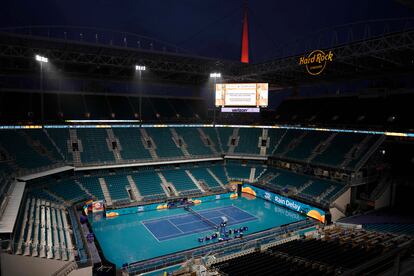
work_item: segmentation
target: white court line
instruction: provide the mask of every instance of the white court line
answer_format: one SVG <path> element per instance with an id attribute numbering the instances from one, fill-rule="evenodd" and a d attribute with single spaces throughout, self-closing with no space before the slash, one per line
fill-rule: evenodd
<path id="1" fill-rule="evenodd" d="M 234 224 L 230 224 L 232 225 L 239 224 L 248 221 L 257 220 L 258 218 L 243 210 L 236 206 L 233 205 L 229 206 L 225 206 L 202 210 L 198 212 L 199 214 L 203 212 L 217 211 L 223 215 L 207 218 L 211 220 L 218 218 L 224 215 L 230 217 L 233 221 Z M 168 235 L 164 236 L 159 236 L 164 240 L 168 240 L 192 234 L 190 232 L 184 232 L 180 229 L 178 227 L 183 225 L 196 223 L 202 221 L 201 219 L 180 224 L 176 224 L 170 221 L 170 219 L 186 217 L 188 216 L 191 217 L 191 216 L 196 217 L 194 214 L 180 214 L 178 215 L 168 216 L 166 217 L 158 218 L 142 221 L 141 222 L 144 226 L 158 242 L 161 242 L 145 224 L 146 223 L 152 223 L 157 222 L 168 221 L 175 228 L 181 232 L 177 234 Z M 231 208 L 235 208 L 240 211 L 249 215 L 251 217 L 244 219 L 238 220 L 231 216 L 220 211 L 224 209 L 228 209 Z M 198 230 L 202 230 L 193 233 L 198 233 L 206 231 L 212 228 L 210 227 L 205 229 L 199 227 Z M 175 238 L 168 238 L 173 237 Z"/>
<path id="2" fill-rule="evenodd" d="M 182 234 L 181 235 L 171 234 L 173 235 L 162 236 L 163 239 L 168 240 L 176 238 L 185 236 L 190 235 L 191 232 L 182 232 Z M 249 221 L 257 220 L 258 218 L 254 216 L 251 216 L 251 218 L 248 218 L 240 220 L 236 220 L 235 219 L 234 224 L 229 224 L 229 226 L 238 224 Z M 194 232 L 194 234 L 203 232 L 208 230 L 212 228 L 207 228 L 207 229 L 196 232 Z M 198 228 L 198 230 L 202 229 L 203 228 Z M 174 238 L 169 238 L 169 237 L 173 237 Z M 217 218 L 216 216 L 215 218 Z"/>
<path id="3" fill-rule="evenodd" d="M 184 214 L 180 214 L 168 216 L 156 218 L 145 220 L 141 222 L 150 222 L 160 220 L 162 220 L 166 218 L 170 219 L 184 217 L 190 215 L 187 213 L 182 213 Z M 199 213 L 204 212 L 210 211 L 213 210 L 221 209 L 225 209 L 229 207 L 235 207 L 233 206 L 223 206 L 221 207 L 216 207 L 214 208 L 201 210 Z"/>
<path id="4" fill-rule="evenodd" d="M 235 208 L 236 208 L 244 213 L 245 213 L 254 218 L 254 219 L 258 219 L 257 217 L 239 208 L 235 206 L 231 206 Z M 224 216 L 228 216 L 228 217 L 232 218 L 232 219 L 237 221 L 238 220 L 234 218 L 234 217 L 224 213 L 220 211 L 218 212 L 221 212 Z M 242 221 L 245 219 L 240 220 Z M 238 223 L 239 222 L 235 223 L 238 224 Z"/>
<path id="5" fill-rule="evenodd" d="M 250 215 L 250 217 L 249 218 L 241 219 L 235 219 L 235 218 L 230 216 L 233 220 L 231 224 L 228 225 L 234 225 L 250 221 L 257 220 L 258 218 L 254 216 L 249 214 L 250 213 L 244 212 Z M 168 240 L 169 240 L 169 237 L 180 237 L 185 236 L 191 234 L 192 231 L 188 232 L 185 232 L 181 231 L 182 230 L 178 228 L 182 234 L 184 234 L 185 235 L 175 234 L 163 236 L 162 237 L 163 239 Z M 197 230 L 202 230 L 193 233 L 198 233 L 206 231 L 212 228 L 210 228 L 210 227 L 205 229 L 203 228 L 197 228 Z M 193 221 L 185 224 L 193 224 L 193 223 L 201 221 L 202 220 L 197 220 L 199 221 Z M 169 222 L 175 226 L 179 226 L 184 225 L 184 224 L 175 225 L 171 222 Z M 222 216 L 217 216 L 219 217 L 213 217 L 209 219 L 213 219 L 221 217 Z M 225 215 L 227 214 L 221 213 Z"/>
<path id="6" fill-rule="evenodd" d="M 162 242 L 152 233 L 152 230 L 151 232 L 149 228 L 147 228 L 147 227 L 142 221 L 141 222 L 143 225 L 151 235 L 155 238 L 158 243 Z"/>
<path id="7" fill-rule="evenodd" d="M 168 219 L 167 220 L 170 224 L 174 226 L 174 228 L 175 228 L 181 232 L 181 233 L 185 233 L 181 230 L 173 223 Z"/>

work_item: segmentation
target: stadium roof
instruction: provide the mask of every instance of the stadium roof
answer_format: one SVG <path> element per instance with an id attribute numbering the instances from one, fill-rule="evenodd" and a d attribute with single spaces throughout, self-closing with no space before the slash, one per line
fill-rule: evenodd
<path id="1" fill-rule="evenodd" d="M 310 53 L 304 53 L 276 59 L 271 61 L 257 64 L 242 64 L 238 62 L 197 56 L 178 52 L 173 53 L 164 51 L 133 48 L 80 41 L 69 41 L 64 39 L 43 37 L 23 34 L 0 33 L 0 72 L 8 74 L 25 73 L 32 73 L 38 70 L 33 57 L 37 54 L 41 54 L 49 58 L 52 63 L 66 74 L 88 77 L 96 76 L 102 78 L 119 79 L 132 78 L 134 70 L 136 64 L 145 65 L 149 70 L 146 76 L 146 81 L 192 84 L 200 85 L 208 82 L 210 72 L 221 72 L 225 82 L 248 81 L 254 82 L 259 81 L 269 82 L 274 87 L 286 87 L 318 82 L 334 82 L 342 80 L 360 79 L 388 75 L 414 73 L 414 26 L 399 32 L 393 32 L 329 48 L 321 48 L 327 52 L 332 51 L 334 60 L 328 64 L 325 70 L 318 76 L 309 75 L 304 66 L 299 64 L 300 58 Z"/>

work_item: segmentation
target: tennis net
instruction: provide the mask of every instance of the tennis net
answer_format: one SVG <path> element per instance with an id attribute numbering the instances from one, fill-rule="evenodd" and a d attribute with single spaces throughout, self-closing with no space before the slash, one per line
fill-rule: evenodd
<path id="1" fill-rule="evenodd" d="M 214 228 L 217 228 L 217 225 L 215 223 L 208 219 L 203 216 L 195 211 L 191 208 L 187 206 L 185 209 L 187 211 L 198 217 L 198 218 L 208 225 Z"/>

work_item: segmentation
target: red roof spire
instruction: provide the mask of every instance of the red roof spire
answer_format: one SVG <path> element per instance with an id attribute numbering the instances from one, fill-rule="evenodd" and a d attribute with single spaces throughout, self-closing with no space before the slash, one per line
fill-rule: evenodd
<path id="1" fill-rule="evenodd" d="M 242 43 L 241 58 L 241 62 L 244 63 L 249 63 L 249 49 L 248 30 L 248 9 L 247 0 L 245 0 L 244 3 L 244 10 L 242 28 L 243 26 L 242 35 Z"/>

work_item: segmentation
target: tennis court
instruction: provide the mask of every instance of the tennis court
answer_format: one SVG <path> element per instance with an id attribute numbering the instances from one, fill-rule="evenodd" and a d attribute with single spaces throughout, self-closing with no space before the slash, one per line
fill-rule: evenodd
<path id="1" fill-rule="evenodd" d="M 199 237 L 211 235 L 214 227 L 202 221 L 200 217 L 180 208 L 140 212 L 111 218 L 91 220 L 94 233 L 107 259 L 115 264 L 119 269 L 125 263 L 131 263 L 181 251 L 201 246 L 205 244 L 198 241 Z M 303 215 L 259 198 L 255 199 L 240 197 L 236 199 L 223 199 L 212 201 L 206 201 L 201 204 L 191 207 L 194 211 L 215 223 L 220 223 L 220 216 L 226 216 L 229 221 L 230 228 L 248 226 L 247 236 L 257 232 L 306 219 Z"/>
<path id="2" fill-rule="evenodd" d="M 224 206 L 226 207 L 221 207 L 202 210 L 195 213 L 187 212 L 183 214 L 170 216 L 154 219 L 142 221 L 142 223 L 154 237 L 159 241 L 163 241 L 192 234 L 206 231 L 210 229 L 214 231 L 214 225 L 219 225 L 223 216 L 227 217 L 228 221 L 227 225 L 229 226 L 255 220 L 258 218 L 235 206 Z"/>

